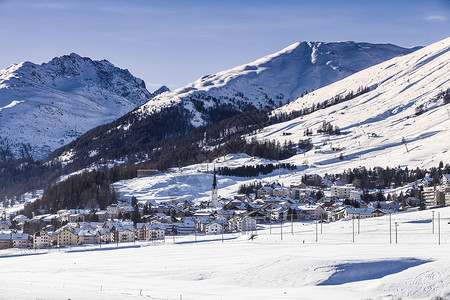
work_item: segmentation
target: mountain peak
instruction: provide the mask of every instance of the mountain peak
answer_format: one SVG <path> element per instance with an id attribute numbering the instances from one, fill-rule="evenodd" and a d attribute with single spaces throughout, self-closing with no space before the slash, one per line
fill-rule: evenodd
<path id="1" fill-rule="evenodd" d="M 350 42 L 311 42 L 302 41 L 293 44 L 273 54 L 268 55 L 250 63 L 238 66 L 234 68 L 202 77 L 196 81 L 172 92 L 162 94 L 142 106 L 136 113 L 151 113 L 178 103 L 184 103 L 184 107 L 194 116 L 192 123 L 195 126 L 203 125 L 212 121 L 207 111 L 220 110 L 226 107 L 234 111 L 275 108 L 297 98 L 306 93 L 342 79 L 357 72 L 402 54 L 412 53 L 415 49 L 409 49 L 387 44 L 378 44 Z"/>
<path id="2" fill-rule="evenodd" d="M 143 80 L 135 77 L 127 70 L 119 68 L 105 60 L 97 61 L 73 53 L 53 58 L 50 62 L 39 65 L 29 62 L 24 62 L 0 71 L 0 110 L 2 114 L 0 121 L 0 151 L 7 149 L 16 157 L 29 156 L 39 159 L 43 158 L 55 149 L 69 142 L 86 131 L 99 125 L 112 121 L 149 100 L 152 96 L 145 87 Z"/>

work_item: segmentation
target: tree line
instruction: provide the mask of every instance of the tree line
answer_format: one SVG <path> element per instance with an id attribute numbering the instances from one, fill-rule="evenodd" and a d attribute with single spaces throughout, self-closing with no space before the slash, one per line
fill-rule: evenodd
<path id="1" fill-rule="evenodd" d="M 262 174 L 262 175 L 266 175 L 271 173 L 275 170 L 280 169 L 292 170 L 296 170 L 297 167 L 295 165 L 288 163 L 281 163 L 276 165 L 272 164 L 268 164 L 264 165 L 263 164 L 255 165 L 249 165 L 237 167 L 236 168 L 222 167 L 218 169 L 218 174 L 226 176 L 247 177 L 257 177 Z"/>

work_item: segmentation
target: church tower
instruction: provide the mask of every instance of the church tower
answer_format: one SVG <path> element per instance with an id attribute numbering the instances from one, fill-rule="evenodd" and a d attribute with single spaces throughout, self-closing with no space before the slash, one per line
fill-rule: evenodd
<path id="1" fill-rule="evenodd" d="M 216 172 L 214 167 L 213 183 L 212 186 L 211 203 L 213 207 L 218 208 L 220 207 L 220 203 L 218 201 L 218 194 L 217 185 Z"/>

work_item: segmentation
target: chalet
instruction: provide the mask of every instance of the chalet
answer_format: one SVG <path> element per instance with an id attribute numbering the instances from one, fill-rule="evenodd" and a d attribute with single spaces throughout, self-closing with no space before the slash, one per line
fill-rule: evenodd
<path id="1" fill-rule="evenodd" d="M 29 246 L 29 234 L 23 233 L 24 234 L 20 234 L 16 233 L 17 234 L 11 234 L 11 240 L 13 249 L 14 248 L 28 248 Z"/>
<path id="2" fill-rule="evenodd" d="M 103 223 L 89 222 L 77 222 L 75 228 L 87 229 L 92 230 L 96 230 L 103 225 Z"/>
<path id="3" fill-rule="evenodd" d="M 265 187 L 261 187 L 257 192 L 257 196 L 260 198 L 267 196 L 272 196 L 273 194 L 273 188 L 269 186 L 263 186 Z"/>
<path id="4" fill-rule="evenodd" d="M 6 249 L 11 247 L 11 234 L 0 233 L 0 249 Z"/>
<path id="5" fill-rule="evenodd" d="M 447 187 L 450 187 L 450 174 L 443 174 L 441 180 L 441 184 Z"/>
<path id="6" fill-rule="evenodd" d="M 425 176 L 427 177 L 424 177 L 421 181 L 421 182 L 424 188 L 425 187 L 429 187 L 433 186 L 433 180 L 434 182 L 433 178 L 429 177 Z"/>
<path id="7" fill-rule="evenodd" d="M 346 209 L 341 207 L 342 208 L 336 209 L 334 209 L 329 212 L 328 211 L 327 217 L 328 215 L 328 220 L 333 222 L 345 218 L 346 214 Z"/>
<path id="8" fill-rule="evenodd" d="M 5 229 L 9 229 L 11 225 L 11 222 L 9 221 L 0 221 L 0 230 Z"/>
<path id="9" fill-rule="evenodd" d="M 380 209 L 376 209 L 371 212 L 371 217 L 378 217 L 386 215 L 386 213 Z"/>
<path id="10" fill-rule="evenodd" d="M 323 218 L 325 212 L 322 206 L 320 205 L 298 205 L 294 207 L 294 208 L 296 219 L 301 220 L 319 220 Z"/>
<path id="11" fill-rule="evenodd" d="M 290 187 L 291 191 L 293 188 L 300 189 L 305 189 L 307 188 L 306 184 L 299 182 L 291 182 Z"/>
<path id="12" fill-rule="evenodd" d="M 86 229 L 82 229 L 77 232 L 77 243 L 78 245 L 91 244 L 99 244 L 101 240 L 100 234 L 98 230 Z"/>
<path id="13" fill-rule="evenodd" d="M 373 217 L 372 215 L 373 209 L 365 208 L 356 208 L 352 206 L 346 206 L 345 209 L 345 218 L 356 219 L 361 219 Z"/>
<path id="14" fill-rule="evenodd" d="M 214 212 L 213 215 L 216 218 L 221 218 L 228 219 L 232 217 L 235 213 L 234 211 L 224 210 L 218 210 Z"/>
<path id="15" fill-rule="evenodd" d="M 224 225 L 218 222 L 212 222 L 210 223 L 204 224 L 204 232 L 207 234 L 219 234 L 223 232 L 224 230 Z"/>

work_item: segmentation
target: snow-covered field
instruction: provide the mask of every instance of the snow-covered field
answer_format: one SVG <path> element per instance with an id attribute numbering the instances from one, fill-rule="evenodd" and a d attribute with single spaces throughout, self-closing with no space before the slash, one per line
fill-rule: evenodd
<path id="1" fill-rule="evenodd" d="M 358 223 L 350 220 L 323 224 L 323 229 L 318 223 L 316 243 L 316 223 L 284 223 L 282 236 L 280 223 L 261 227 L 256 238 L 250 241 L 249 234 L 225 234 L 223 243 L 222 236 L 200 236 L 196 243 L 193 236 L 177 237 L 174 242 L 169 236 L 164 244 L 138 243 L 115 249 L 115 245 L 92 246 L 36 251 L 36 255 L 21 255 L 27 253 L 34 254 L 34 250 L 0 250 L 0 299 L 237 299 L 399 299 L 430 299 L 437 295 L 450 297 L 450 208 L 435 210 L 435 218 L 440 214 L 440 246 L 437 220 L 432 234 L 431 210 L 392 215 L 392 244 L 389 243 L 389 217 L 385 217 L 361 220 L 358 234 Z M 395 222 L 397 222 L 397 243 L 395 233 Z"/>
<path id="2" fill-rule="evenodd" d="M 119 192 L 121 198 L 131 201 L 131 197 L 134 196 L 139 200 L 157 203 L 175 200 L 176 202 L 187 200 L 197 202 L 210 200 L 213 177 L 213 168 L 227 167 L 234 168 L 244 165 L 275 164 L 279 162 L 249 156 L 245 154 L 240 153 L 223 156 L 218 158 L 212 163 L 203 163 L 172 170 L 172 172 L 158 174 L 156 175 L 120 181 L 113 185 Z M 283 169 L 266 175 L 262 175 L 257 178 L 222 176 L 218 176 L 219 196 L 228 197 L 237 194 L 240 185 L 262 180 L 268 182 L 278 181 L 288 186 L 294 180 L 300 181 L 300 175 Z"/>

